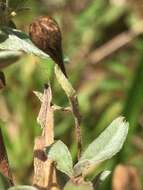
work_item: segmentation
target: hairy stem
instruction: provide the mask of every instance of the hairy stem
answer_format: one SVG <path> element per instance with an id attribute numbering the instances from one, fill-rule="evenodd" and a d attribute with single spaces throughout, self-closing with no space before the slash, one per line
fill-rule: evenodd
<path id="1" fill-rule="evenodd" d="M 78 100 L 76 92 L 73 88 L 71 84 L 68 80 L 64 75 L 58 66 L 59 65 L 55 65 L 55 73 L 58 81 L 65 92 L 68 98 L 71 105 L 71 108 L 75 122 L 76 137 L 78 150 L 78 159 L 79 159 L 81 155 L 82 145 L 81 128 L 80 129 L 81 120 L 81 116 L 79 111 L 79 107 Z"/>

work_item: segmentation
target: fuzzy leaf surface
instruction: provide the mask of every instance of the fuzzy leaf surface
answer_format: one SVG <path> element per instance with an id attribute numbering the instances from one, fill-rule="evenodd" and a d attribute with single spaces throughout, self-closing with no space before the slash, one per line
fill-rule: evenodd
<path id="1" fill-rule="evenodd" d="M 5 38 L 0 38 L 0 50 L 5 50 L 18 51 L 22 51 L 29 54 L 33 54 L 40 57 L 45 58 L 49 58 L 49 56 L 34 45 L 27 34 L 19 30 L 14 29 L 6 27 L 5 27 L 1 29 L 4 34 L 5 32 Z"/>
<path id="2" fill-rule="evenodd" d="M 73 164 L 71 155 L 67 147 L 63 142 L 59 140 L 60 141 L 55 142 L 50 148 L 47 148 L 47 154 L 48 158 L 54 161 L 55 163 L 56 161 L 56 168 L 62 172 L 66 174 L 70 177 L 73 175 Z"/>
<path id="3" fill-rule="evenodd" d="M 89 169 L 87 168 L 93 167 L 93 168 L 97 166 L 106 160 L 110 159 L 112 157 L 121 150 L 122 147 L 124 143 L 128 133 L 128 129 L 129 125 L 128 122 L 124 121 L 124 117 L 119 117 L 113 121 L 99 136 L 99 137 L 92 142 L 85 151 L 82 155 L 79 161 L 75 166 L 74 169 L 75 175 L 79 175 Z"/>

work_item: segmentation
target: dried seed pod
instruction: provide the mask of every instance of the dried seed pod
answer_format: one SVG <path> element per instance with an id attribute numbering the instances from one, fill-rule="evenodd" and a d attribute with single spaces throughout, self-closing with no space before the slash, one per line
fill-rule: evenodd
<path id="1" fill-rule="evenodd" d="M 48 16 L 44 16 L 37 18 L 30 26 L 29 30 L 29 34 L 33 42 L 38 48 L 42 50 L 46 53 L 54 60 L 56 64 L 58 64 L 65 76 L 67 77 L 65 69 L 63 60 L 62 41 L 61 32 L 59 27 L 56 21 L 50 17 Z"/>

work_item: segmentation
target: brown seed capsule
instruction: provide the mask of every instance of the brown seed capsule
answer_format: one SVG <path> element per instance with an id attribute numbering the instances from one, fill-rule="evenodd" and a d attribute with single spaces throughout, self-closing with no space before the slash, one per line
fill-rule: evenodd
<path id="1" fill-rule="evenodd" d="M 58 64 L 65 76 L 67 77 L 65 69 L 63 60 L 62 41 L 61 32 L 59 27 L 56 21 L 50 17 L 48 16 L 44 16 L 37 18 L 30 26 L 29 30 L 29 34 L 33 42 L 38 48 L 42 50 L 46 53 L 54 60 L 56 64 Z"/>

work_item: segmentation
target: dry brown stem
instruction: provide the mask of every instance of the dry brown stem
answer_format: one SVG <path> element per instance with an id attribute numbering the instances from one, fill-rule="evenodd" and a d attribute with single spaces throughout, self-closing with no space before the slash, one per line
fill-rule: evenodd
<path id="1" fill-rule="evenodd" d="M 57 182 L 56 179 L 56 173 L 55 168 L 53 164 L 52 160 L 48 159 L 45 153 L 45 147 L 47 147 L 51 145 L 54 141 L 54 116 L 53 118 L 54 111 L 51 105 L 52 98 L 52 94 L 51 89 L 50 87 L 46 85 L 44 90 L 43 99 L 40 111 L 37 119 L 43 130 L 42 136 L 36 138 L 35 142 L 34 153 L 34 177 L 33 184 L 40 190 L 57 190 L 58 188 Z"/>

